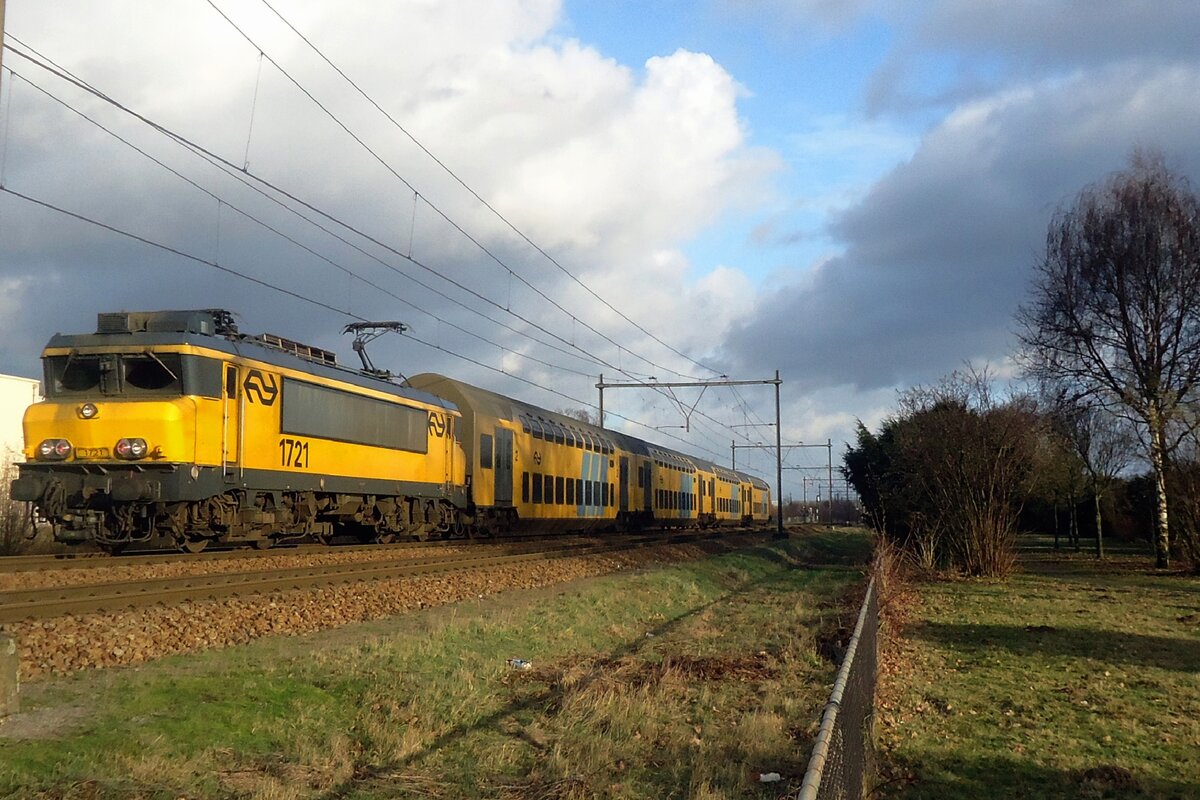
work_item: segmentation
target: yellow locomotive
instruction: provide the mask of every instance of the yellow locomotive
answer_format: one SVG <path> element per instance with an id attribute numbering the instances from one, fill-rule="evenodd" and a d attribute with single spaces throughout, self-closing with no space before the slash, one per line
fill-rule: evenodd
<path id="1" fill-rule="evenodd" d="M 43 353 L 46 399 L 28 408 L 24 421 L 27 460 L 11 490 L 15 499 L 34 502 L 61 542 L 93 542 L 112 553 L 138 542 L 165 541 L 192 552 L 213 541 L 267 546 L 284 538 L 306 536 L 327 542 L 337 535 L 372 541 L 464 534 L 492 535 L 516 529 L 573 531 L 766 522 L 771 512 L 769 487 L 760 479 L 436 374 L 418 374 L 399 387 L 373 371 L 338 367 L 332 353 L 275 336 L 241 335 L 227 311 L 204 310 L 100 314 L 96 334 L 54 336 Z"/>
<path id="2" fill-rule="evenodd" d="M 380 541 L 461 530 L 470 522 L 464 455 L 455 439 L 456 409 L 440 398 L 337 367 L 332 353 L 275 336 L 243 336 L 226 311 L 209 310 L 100 314 L 96 334 L 54 336 L 43 353 L 45 400 L 30 407 L 24 416 L 25 458 L 11 492 L 14 499 L 32 501 L 62 541 L 93 541 L 109 552 L 162 536 L 187 550 L 198 550 L 213 540 L 266 545 L 285 536 L 309 535 L 324 539 L 341 531 Z"/>

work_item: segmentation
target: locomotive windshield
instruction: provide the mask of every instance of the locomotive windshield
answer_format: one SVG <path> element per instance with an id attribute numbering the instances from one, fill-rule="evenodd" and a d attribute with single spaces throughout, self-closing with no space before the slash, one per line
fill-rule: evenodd
<path id="1" fill-rule="evenodd" d="M 79 395 L 180 395 L 184 393 L 183 369 L 181 355 L 176 353 L 154 353 L 146 351 L 132 354 L 89 354 L 75 353 L 45 358 L 45 385 L 48 396 Z"/>

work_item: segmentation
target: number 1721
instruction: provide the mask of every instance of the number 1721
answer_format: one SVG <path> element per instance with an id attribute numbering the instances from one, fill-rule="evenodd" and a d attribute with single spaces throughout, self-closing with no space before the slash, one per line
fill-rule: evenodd
<path id="1" fill-rule="evenodd" d="M 309 443 L 305 441 L 287 438 L 282 438 L 279 442 L 281 466 L 305 469 L 309 467 Z"/>

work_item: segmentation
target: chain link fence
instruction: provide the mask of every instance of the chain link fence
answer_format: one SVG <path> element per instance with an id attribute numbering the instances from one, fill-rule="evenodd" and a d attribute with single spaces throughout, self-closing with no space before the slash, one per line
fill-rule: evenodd
<path id="1" fill-rule="evenodd" d="M 867 777 L 874 773 L 874 742 L 873 735 L 874 705 L 877 676 L 877 636 L 879 625 L 879 604 L 876 577 L 869 583 L 852 637 L 849 643 L 832 692 L 824 710 L 821 723 L 798 800 L 860 800 L 864 797 Z"/>

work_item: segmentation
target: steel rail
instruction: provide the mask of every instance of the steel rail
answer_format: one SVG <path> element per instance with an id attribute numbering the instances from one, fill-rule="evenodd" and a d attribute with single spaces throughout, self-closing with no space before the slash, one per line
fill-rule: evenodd
<path id="1" fill-rule="evenodd" d="M 668 537 L 654 536 L 616 542 L 579 544 L 523 553 L 486 556 L 467 554 L 445 558 L 410 559 L 360 562 L 269 571 L 225 573 L 0 592 L 0 623 L 84 613 L 113 612 L 126 609 L 201 600 L 209 600 L 377 580 L 411 577 L 609 552 L 650 545 L 694 541 L 706 536 L 693 533 Z"/>
<path id="2" fill-rule="evenodd" d="M 285 544 L 262 550 L 243 547 L 216 550 L 212 549 L 199 553 L 186 553 L 175 550 L 161 550 L 130 552 L 116 556 L 96 551 L 27 555 L 0 556 L 0 574 L 25 572 L 49 569 L 91 569 L 133 565 L 173 563 L 201 563 L 220 560 L 268 558 L 292 555 L 314 555 L 356 552 L 385 552 L 410 548 L 421 549 L 434 549 L 450 546 L 499 546 L 547 540 L 573 541 L 589 535 L 567 536 L 550 534 L 543 536 L 508 536 L 485 539 L 456 538 L 419 541 L 413 540 L 382 544 Z"/>

